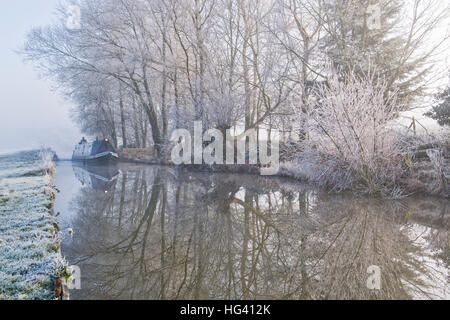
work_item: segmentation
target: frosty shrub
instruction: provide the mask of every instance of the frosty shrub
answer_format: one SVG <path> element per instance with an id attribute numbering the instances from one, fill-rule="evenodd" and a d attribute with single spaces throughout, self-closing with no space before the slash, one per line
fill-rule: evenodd
<path id="1" fill-rule="evenodd" d="M 304 142 L 304 152 L 300 153 L 296 162 L 305 169 L 301 174 L 308 180 L 316 182 L 335 191 L 361 187 L 370 194 L 399 192 L 396 186 L 399 177 L 404 173 L 404 165 L 395 132 L 388 124 L 396 117 L 400 109 L 397 103 L 397 92 L 388 92 L 387 85 L 376 77 L 374 73 L 360 77 L 353 73 L 348 73 L 342 82 L 334 72 L 326 84 L 315 88 L 308 115 L 308 127 L 309 137 Z"/>
<path id="2" fill-rule="evenodd" d="M 53 181 L 53 178 L 56 172 L 55 164 L 53 160 L 55 156 L 55 152 L 50 149 L 48 149 L 42 148 L 39 152 L 39 157 L 42 159 L 43 163 L 43 167 L 46 171 L 49 178 Z"/>

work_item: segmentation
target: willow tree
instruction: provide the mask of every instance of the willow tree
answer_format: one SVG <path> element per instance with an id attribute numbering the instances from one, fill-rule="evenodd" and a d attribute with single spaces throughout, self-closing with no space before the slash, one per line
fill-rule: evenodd
<path id="1" fill-rule="evenodd" d="M 108 0 L 100 1 L 86 0 L 79 3 L 82 18 L 79 29 L 75 30 L 68 29 L 65 23 L 66 17 L 63 8 L 58 22 L 46 28 L 34 28 L 29 35 L 23 51 L 28 59 L 38 62 L 40 66 L 48 76 L 56 80 L 66 91 L 70 96 L 78 90 L 83 90 L 80 86 L 86 79 L 94 77 L 114 79 L 130 90 L 135 94 L 140 107 L 145 111 L 150 125 L 153 141 L 158 155 L 162 155 L 163 135 L 160 107 L 154 103 L 157 88 L 152 87 L 152 83 L 159 74 L 154 67 L 160 62 L 159 53 L 151 36 L 153 21 L 148 19 L 148 14 L 151 10 L 151 3 L 146 1 L 116 0 Z"/>

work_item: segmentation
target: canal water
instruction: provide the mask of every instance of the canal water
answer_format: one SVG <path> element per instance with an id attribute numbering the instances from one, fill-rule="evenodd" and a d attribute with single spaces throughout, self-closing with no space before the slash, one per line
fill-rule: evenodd
<path id="1" fill-rule="evenodd" d="M 331 195 L 306 185 L 281 178 L 187 172 L 168 167 L 146 166 L 121 164 L 116 167 L 80 167 L 68 162 L 59 162 L 57 167 L 55 184 L 60 191 L 56 199 L 55 210 L 59 215 L 63 234 L 62 253 L 70 264 L 81 268 L 81 290 L 71 290 L 71 299 L 449 299 L 450 225 L 449 200 L 413 197 L 397 201 L 370 199 L 349 194 Z"/>

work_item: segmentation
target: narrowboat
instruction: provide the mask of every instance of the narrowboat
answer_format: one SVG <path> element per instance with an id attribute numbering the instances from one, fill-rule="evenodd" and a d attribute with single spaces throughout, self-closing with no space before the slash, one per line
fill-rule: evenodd
<path id="1" fill-rule="evenodd" d="M 105 164 L 117 162 L 119 157 L 115 148 L 108 139 L 99 140 L 98 138 L 94 141 L 89 143 L 84 137 L 75 147 L 72 157 L 72 161 L 79 161 L 93 163 Z"/>

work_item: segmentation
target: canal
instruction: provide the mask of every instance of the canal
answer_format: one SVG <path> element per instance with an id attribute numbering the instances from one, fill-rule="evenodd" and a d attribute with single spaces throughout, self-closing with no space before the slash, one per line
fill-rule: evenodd
<path id="1" fill-rule="evenodd" d="M 448 200 L 429 197 L 412 197 L 401 200 L 381 200 L 347 194 L 328 194 L 313 187 L 286 179 L 248 175 L 231 175 L 188 172 L 169 167 L 120 164 L 116 167 L 81 167 L 68 162 L 58 162 L 55 183 L 59 191 L 55 205 L 63 232 L 62 252 L 69 264 L 79 266 L 81 271 L 81 290 L 71 290 L 71 299 L 418 299 L 449 299 L 450 214 Z M 370 274 L 374 267 L 379 273 Z"/>

